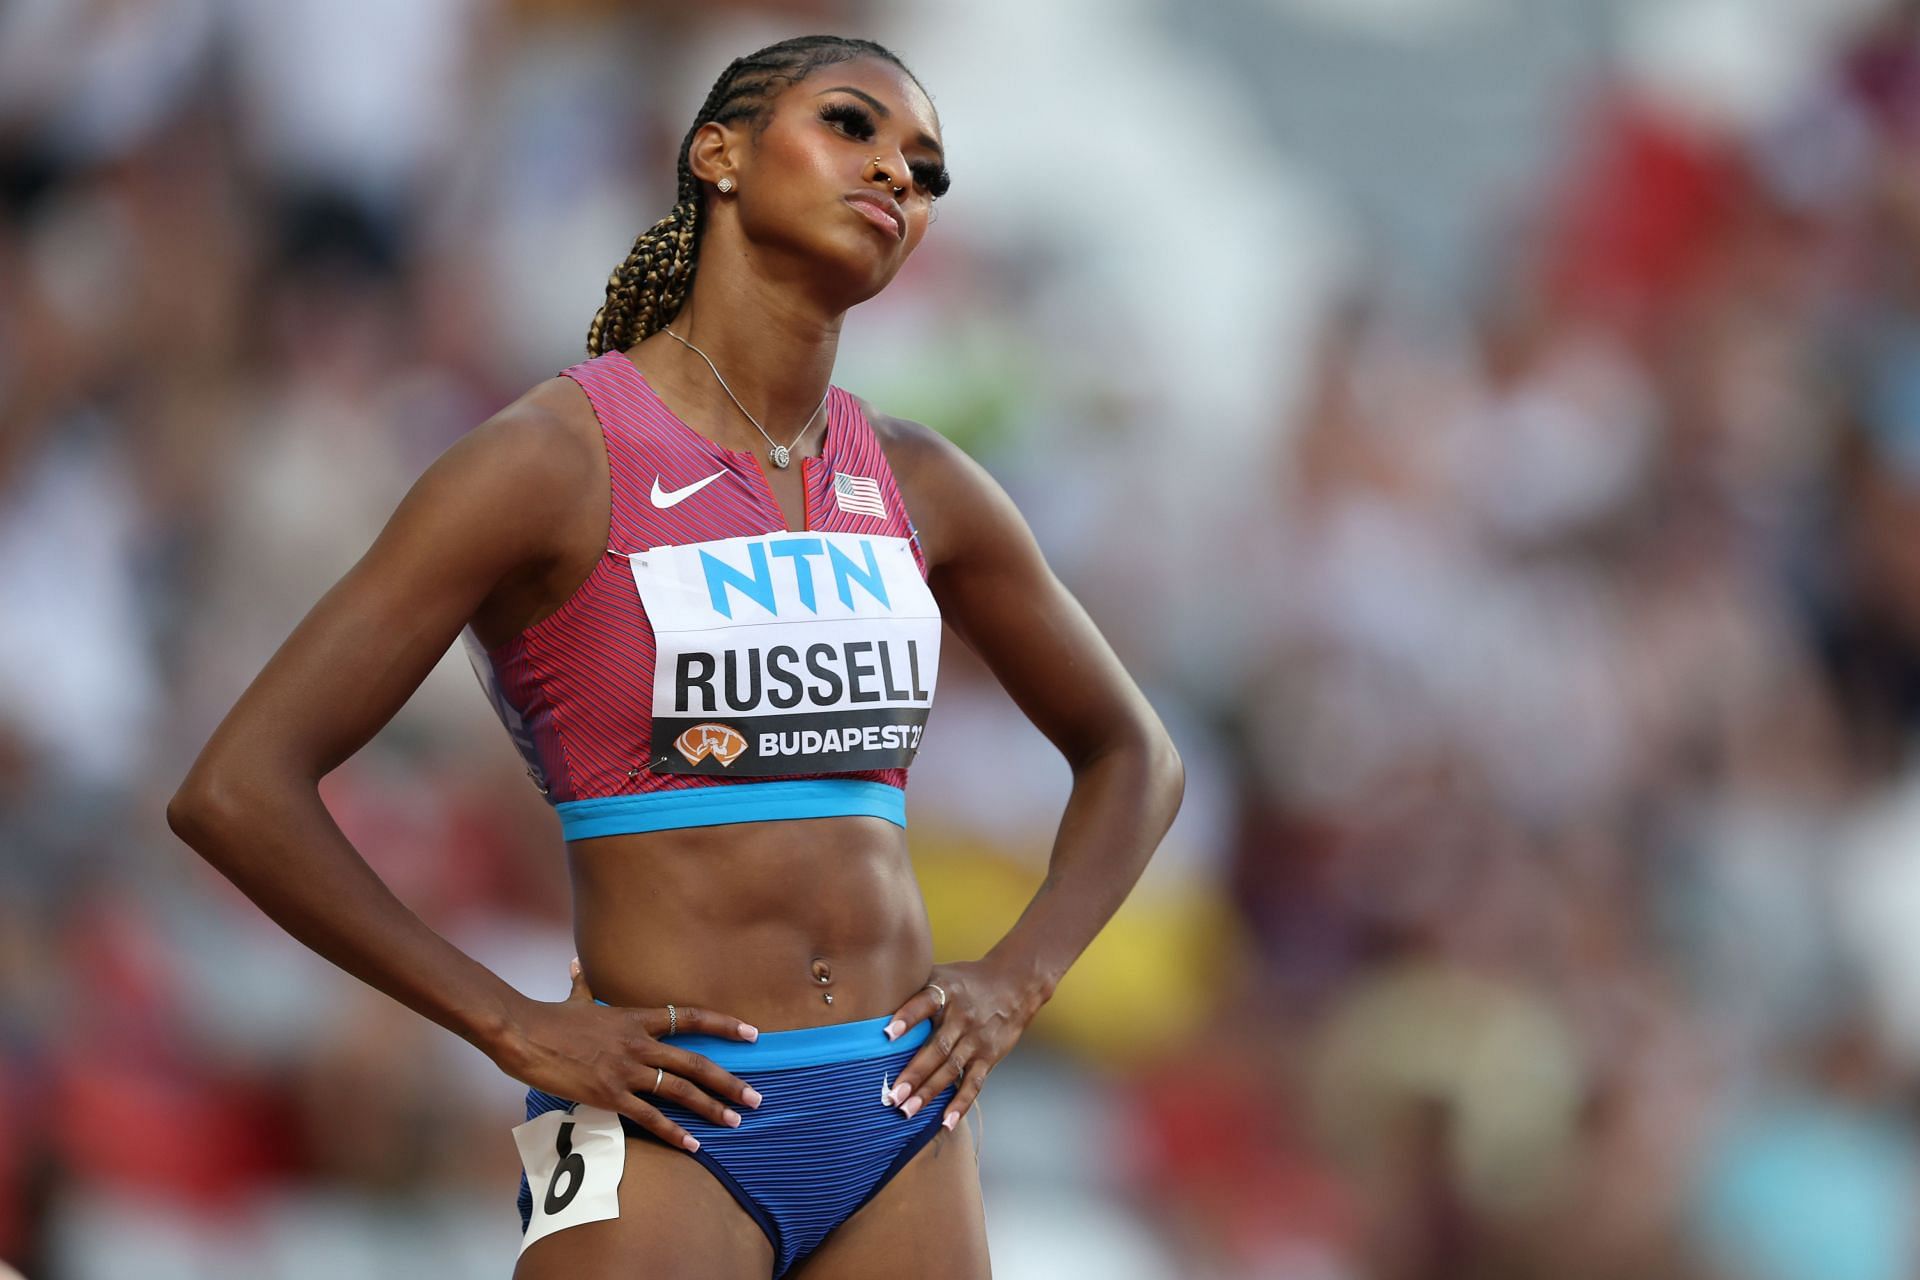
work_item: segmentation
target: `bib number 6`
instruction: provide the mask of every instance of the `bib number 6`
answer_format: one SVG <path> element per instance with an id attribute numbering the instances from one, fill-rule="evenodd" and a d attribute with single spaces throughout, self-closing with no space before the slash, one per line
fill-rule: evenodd
<path id="1" fill-rule="evenodd" d="M 618 1217 L 618 1188 L 624 1166 L 625 1138 L 617 1113 L 581 1104 L 571 1110 L 553 1110 L 512 1129 L 534 1199 L 532 1215 L 521 1245 L 521 1252 L 537 1240 L 566 1227 Z"/>
<path id="2" fill-rule="evenodd" d="M 544 1212 L 550 1216 L 559 1214 L 573 1201 L 581 1189 L 585 1177 L 586 1167 L 584 1157 L 572 1149 L 572 1136 L 576 1122 L 568 1121 L 560 1125 L 556 1141 L 557 1162 L 547 1188 L 544 1203 Z M 568 1181 L 563 1194 L 559 1189 L 563 1176 Z"/>

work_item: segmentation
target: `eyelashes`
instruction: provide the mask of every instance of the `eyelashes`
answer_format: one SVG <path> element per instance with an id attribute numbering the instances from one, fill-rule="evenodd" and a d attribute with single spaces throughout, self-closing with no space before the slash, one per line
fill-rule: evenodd
<path id="1" fill-rule="evenodd" d="M 864 107 L 850 101 L 834 100 L 822 105 L 819 113 L 821 119 L 833 125 L 848 136 L 861 141 L 871 141 L 876 132 L 873 117 Z M 950 175 L 943 165 L 923 161 L 910 164 L 910 172 L 916 183 L 934 199 L 943 196 L 950 187 Z"/>
<path id="2" fill-rule="evenodd" d="M 843 101 L 829 101 L 820 108 L 820 118 L 836 125 L 851 136 L 863 141 L 871 140 L 875 131 L 873 118 L 866 109 L 851 102 Z"/>

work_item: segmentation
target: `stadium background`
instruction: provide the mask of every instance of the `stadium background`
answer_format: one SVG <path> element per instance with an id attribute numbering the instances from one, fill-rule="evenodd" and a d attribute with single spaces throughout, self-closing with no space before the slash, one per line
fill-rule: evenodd
<path id="1" fill-rule="evenodd" d="M 15 0 L 0 17 L 0 1254 L 35 1280 L 504 1276 L 513 1253 L 517 1087 L 468 1047 L 293 945 L 166 831 L 163 804 L 222 712 L 441 448 L 532 383 L 577 360 L 608 270 L 670 201 L 671 153 L 715 74 L 735 54 L 804 29 L 866 33 L 899 50 L 935 96 L 956 181 L 935 229 L 893 287 L 850 317 L 835 381 L 957 438 L 998 476 L 1170 724 L 1189 768 L 1186 808 L 1142 885 L 985 1090 L 983 1171 L 997 1275 L 1290 1280 L 1911 1280 L 1920 1274 L 1920 770 L 1920 15 L 1876 0 L 1004 0 L 671 5 L 515 0 Z M 355 845 L 426 919 L 532 995 L 561 996 L 570 948 L 558 835 L 455 648 L 398 719 L 322 788 Z M 943 960 L 978 954 L 1038 884 L 1067 772 L 957 643 L 912 786 L 912 842 Z"/>

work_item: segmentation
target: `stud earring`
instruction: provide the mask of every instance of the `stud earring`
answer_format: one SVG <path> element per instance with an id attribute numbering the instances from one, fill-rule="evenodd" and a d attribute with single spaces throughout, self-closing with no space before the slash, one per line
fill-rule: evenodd
<path id="1" fill-rule="evenodd" d="M 731 177 L 722 177 L 716 184 L 718 191 L 724 194 L 729 193 L 735 189 L 735 183 Z"/>

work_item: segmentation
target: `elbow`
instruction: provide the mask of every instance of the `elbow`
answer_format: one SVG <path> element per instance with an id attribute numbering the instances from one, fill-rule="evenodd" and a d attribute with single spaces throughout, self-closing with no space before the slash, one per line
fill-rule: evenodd
<path id="1" fill-rule="evenodd" d="M 195 768 L 180 785 L 167 804 L 165 812 L 168 827 L 178 838 L 206 856 L 219 833 L 235 825 L 240 805 L 235 786 L 219 777 Z"/>
<path id="2" fill-rule="evenodd" d="M 197 779 L 190 775 L 168 802 L 165 811 L 169 829 L 213 869 L 231 880 L 234 875 L 231 859 L 244 844 L 229 837 L 239 824 L 234 795 L 227 785 L 216 780 Z"/>
<path id="3" fill-rule="evenodd" d="M 1151 798 L 1156 807 L 1163 808 L 1166 822 L 1170 824 L 1183 799 L 1185 783 L 1184 763 L 1164 725 L 1150 714 L 1136 721 L 1123 731 L 1115 733 L 1081 759 L 1076 766 L 1076 773 L 1097 761 L 1104 761 L 1123 770 L 1140 795 Z"/>
<path id="4" fill-rule="evenodd" d="M 214 825 L 212 817 L 214 806 L 205 787 L 194 783 L 191 777 L 175 792 L 166 805 L 165 815 L 168 828 L 184 842 L 197 849 L 205 835 Z"/>
<path id="5" fill-rule="evenodd" d="M 1157 725 L 1150 751 L 1151 769 L 1152 775 L 1167 798 L 1168 822 L 1177 813 L 1183 801 L 1186 775 L 1183 761 L 1171 738 L 1162 726 Z"/>

